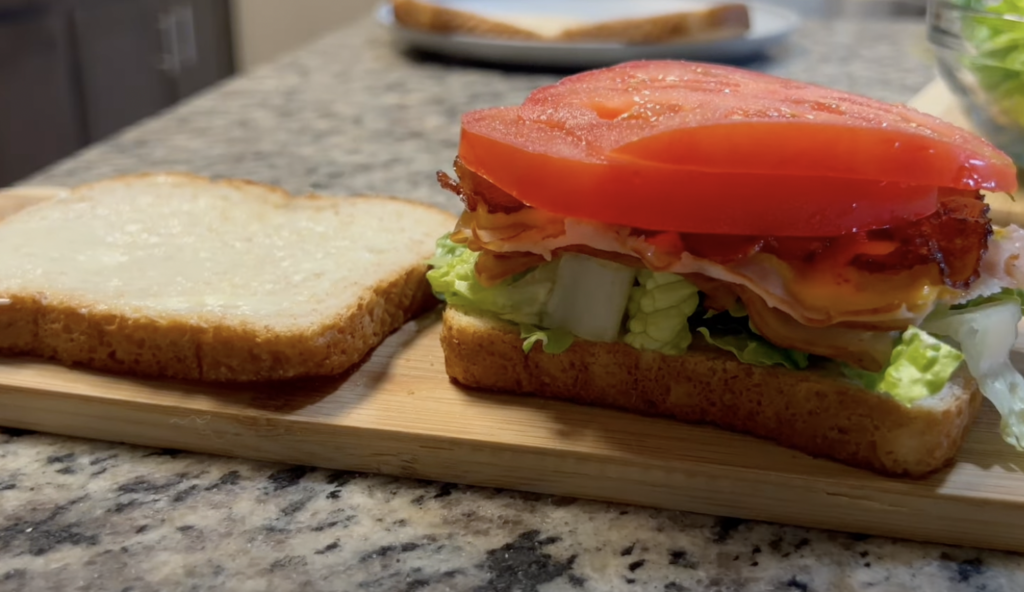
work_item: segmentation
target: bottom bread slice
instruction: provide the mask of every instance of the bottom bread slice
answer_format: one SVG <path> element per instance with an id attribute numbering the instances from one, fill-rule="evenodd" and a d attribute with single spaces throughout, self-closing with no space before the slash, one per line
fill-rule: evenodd
<path id="1" fill-rule="evenodd" d="M 908 407 L 825 370 L 799 370 L 743 364 L 730 353 L 697 344 L 685 355 L 673 356 L 638 350 L 622 343 L 599 343 L 578 339 L 562 354 L 546 354 L 539 345 L 525 355 L 517 326 L 450 306 L 444 312 L 441 340 L 448 376 L 463 386 L 512 393 L 529 394 L 717 427 L 763 438 L 816 457 L 823 457 L 890 476 L 922 477 L 945 466 L 954 459 L 974 419 L 982 398 L 972 377 L 961 368 L 942 392 Z"/>

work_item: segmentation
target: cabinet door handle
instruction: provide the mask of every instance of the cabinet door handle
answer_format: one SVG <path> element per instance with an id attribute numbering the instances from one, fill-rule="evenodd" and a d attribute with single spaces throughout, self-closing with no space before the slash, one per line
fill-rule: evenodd
<path id="1" fill-rule="evenodd" d="M 175 16 L 174 21 L 174 30 L 177 41 L 176 45 L 178 52 L 179 68 L 186 68 L 194 66 L 197 61 L 197 48 L 193 7 L 191 3 L 185 3 L 174 7 L 173 12 Z"/>
<path id="2" fill-rule="evenodd" d="M 180 62 L 177 36 L 175 32 L 175 19 L 173 10 L 161 10 L 157 16 L 157 24 L 160 34 L 162 52 L 159 59 L 158 66 L 161 69 L 176 75 L 180 70 Z"/>
<path id="3" fill-rule="evenodd" d="M 191 4 L 176 4 L 158 14 L 158 26 L 160 33 L 163 53 L 160 59 L 159 67 L 164 70 L 176 75 L 186 68 L 193 66 L 197 61 L 197 49 L 193 8 Z"/>

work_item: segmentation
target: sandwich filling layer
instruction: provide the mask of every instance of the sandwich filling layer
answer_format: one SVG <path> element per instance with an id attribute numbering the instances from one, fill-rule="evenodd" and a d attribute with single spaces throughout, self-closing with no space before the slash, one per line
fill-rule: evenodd
<path id="1" fill-rule="evenodd" d="M 1004 414 L 1004 437 L 1016 446 L 1024 439 L 1024 381 L 1008 362 L 1022 308 L 1024 230 L 1015 226 L 993 230 L 980 193 L 947 190 L 935 214 L 897 227 L 829 238 L 725 237 L 651 231 L 556 215 L 522 205 L 494 188 L 475 189 L 487 183 L 456 163 L 459 182 L 440 174 L 441 184 L 459 195 L 467 207 L 453 231 L 440 239 L 428 278 L 439 298 L 519 325 L 527 353 L 539 344 L 547 354 L 565 351 L 575 339 L 623 342 L 638 349 L 683 356 L 691 347 L 713 347 L 730 352 L 745 363 L 783 366 L 798 371 L 811 367 L 828 367 L 847 379 L 909 405 L 940 392 L 961 363 L 967 363 L 983 391 Z"/>

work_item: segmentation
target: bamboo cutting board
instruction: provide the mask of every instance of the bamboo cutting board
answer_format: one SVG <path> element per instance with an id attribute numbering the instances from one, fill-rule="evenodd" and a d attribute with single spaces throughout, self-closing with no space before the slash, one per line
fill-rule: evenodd
<path id="1" fill-rule="evenodd" d="M 986 405 L 955 466 L 922 481 L 894 480 L 797 453 L 753 438 L 702 427 L 528 397 L 478 393 L 454 387 L 447 379 L 438 339 L 440 317 L 436 312 L 412 322 L 390 337 L 349 376 L 287 384 L 225 387 L 124 378 L 22 359 L 0 359 L 0 425 L 113 441 L 259 459 L 533 491 L 920 540 L 1024 551 L 1024 453 L 1015 453 L 997 436 L 998 418 Z M 56 189 L 18 190 L 0 198 L 0 214 L 50 196 Z"/>

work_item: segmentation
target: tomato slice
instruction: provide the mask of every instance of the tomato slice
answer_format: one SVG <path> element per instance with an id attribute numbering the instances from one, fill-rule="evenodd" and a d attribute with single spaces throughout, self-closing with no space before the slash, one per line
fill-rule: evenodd
<path id="1" fill-rule="evenodd" d="M 688 233 L 790 236 L 835 236 L 921 218 L 935 211 L 937 201 L 936 187 L 914 186 L 869 180 L 829 177 L 698 171 L 639 161 L 619 161 L 615 166 L 534 152 L 463 130 L 460 157 L 466 166 L 525 203 L 555 214 L 645 229 L 684 232 Z"/>
<path id="2" fill-rule="evenodd" d="M 521 106 L 475 111 L 464 115 L 459 156 L 466 165 L 526 204 L 559 214 L 656 230 L 732 234 L 772 234 L 780 236 L 828 236 L 894 224 L 926 216 L 936 209 L 938 187 L 1015 191 L 1016 170 L 1010 158 L 983 140 L 957 127 L 904 106 L 888 104 L 842 92 L 734 68 L 693 62 L 633 62 L 577 75 L 533 92 Z"/>

